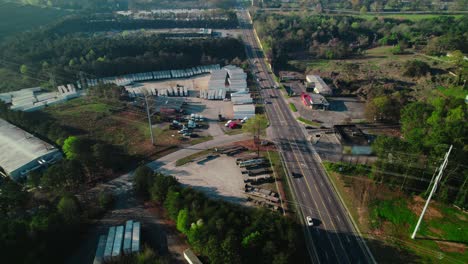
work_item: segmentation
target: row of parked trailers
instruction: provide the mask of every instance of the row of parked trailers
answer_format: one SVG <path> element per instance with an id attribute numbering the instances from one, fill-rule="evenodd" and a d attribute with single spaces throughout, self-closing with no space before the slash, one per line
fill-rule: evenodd
<path id="1" fill-rule="evenodd" d="M 185 97 L 189 96 L 189 93 L 187 87 L 183 86 L 180 86 L 176 87 L 171 87 L 164 89 L 151 88 L 141 87 L 125 87 L 128 92 L 130 97 L 137 97 L 145 94 L 149 94 L 155 96 L 159 96 L 180 97 Z"/>
<path id="2" fill-rule="evenodd" d="M 176 78 L 184 78 L 191 77 L 197 75 L 206 73 L 210 73 L 215 70 L 220 70 L 220 64 L 215 64 L 213 65 L 209 65 L 201 66 L 178 70 L 158 71 L 130 74 L 125 75 L 116 77 L 109 77 L 90 79 L 85 79 L 88 87 L 97 85 L 100 83 L 108 84 L 113 83 L 118 85 L 123 86 L 130 84 L 130 83 L 139 81 L 158 80 Z"/>
<path id="3" fill-rule="evenodd" d="M 204 99 L 213 100 L 222 100 L 226 98 L 226 89 L 218 89 L 216 90 L 201 90 L 200 93 L 200 98 Z"/>
<path id="4" fill-rule="evenodd" d="M 95 257 L 93 264 L 97 264 L 106 263 L 118 259 L 122 254 L 129 255 L 140 252 L 140 222 L 135 222 L 132 220 L 128 220 L 125 225 L 125 228 L 123 225 L 119 226 L 113 226 L 109 228 L 107 236 L 102 234 L 99 239 Z"/>

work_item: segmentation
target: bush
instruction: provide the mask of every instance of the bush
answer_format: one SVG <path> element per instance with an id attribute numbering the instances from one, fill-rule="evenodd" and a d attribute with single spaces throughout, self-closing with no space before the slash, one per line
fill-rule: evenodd
<path id="1" fill-rule="evenodd" d="M 423 76 L 430 72 L 430 66 L 425 62 L 418 60 L 413 60 L 411 61 L 407 61 L 404 66 L 404 70 L 403 74 L 406 76 L 413 77 L 418 77 Z"/>
<path id="2" fill-rule="evenodd" d="M 99 206 L 104 209 L 109 209 L 112 205 L 114 201 L 114 197 L 112 193 L 103 191 L 102 190 L 99 194 L 98 198 Z"/>
<path id="3" fill-rule="evenodd" d="M 339 162 L 335 163 L 329 162 L 324 162 L 325 169 L 342 174 L 353 176 L 364 175 L 368 176 L 370 173 L 371 168 L 368 166 L 360 164 L 354 164 Z"/>

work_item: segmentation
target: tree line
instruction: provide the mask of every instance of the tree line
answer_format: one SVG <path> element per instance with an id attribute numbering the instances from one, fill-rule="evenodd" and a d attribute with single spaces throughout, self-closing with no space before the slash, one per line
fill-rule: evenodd
<path id="1" fill-rule="evenodd" d="M 401 52 L 406 48 L 411 47 L 431 55 L 445 55 L 448 51 L 459 50 L 465 53 L 468 52 L 467 46 L 463 43 L 468 43 L 468 37 L 465 33 L 468 29 L 468 15 L 459 18 L 447 16 L 443 16 L 415 21 L 386 18 L 375 18 L 367 20 L 354 16 L 331 16 L 325 15 L 271 14 L 256 12 L 254 16 L 254 25 L 266 49 L 267 56 L 272 59 L 273 65 L 280 69 L 284 68 L 288 60 L 310 58 L 339 59 L 360 55 L 365 49 L 380 45 L 398 45 L 400 50 L 395 50 L 396 53 Z"/>
<path id="2" fill-rule="evenodd" d="M 0 186 L 0 253 L 2 262 L 9 263 L 62 263 L 65 258 L 77 244 L 79 232 L 83 218 L 82 213 L 82 209 L 76 197 L 68 193 L 64 193 L 57 195 L 53 195 L 54 199 L 50 200 L 42 196 L 35 197 L 23 187 L 9 179 L 5 179 Z"/>
<path id="3" fill-rule="evenodd" d="M 94 32 L 124 30 L 155 29 L 178 28 L 202 28 L 225 29 L 232 29 L 238 27 L 238 21 L 235 14 L 229 16 L 225 19 L 216 19 L 209 18 L 193 20 L 189 20 L 181 19 L 179 20 L 163 18 L 159 19 L 134 19 L 126 16 L 112 15 L 100 15 L 84 16 L 80 15 L 69 17 L 54 25 L 49 31 L 49 33 L 66 34 L 77 32 Z"/>
<path id="4" fill-rule="evenodd" d="M 183 187 L 174 177 L 155 173 L 145 165 L 135 170 L 134 179 L 135 190 L 146 199 L 162 204 L 167 211 L 169 217 L 176 222 L 177 229 L 186 236 L 193 250 L 199 254 L 210 263 L 302 263 L 306 262 L 304 243 L 300 225 L 292 219 L 266 209 L 250 208 L 237 205 L 219 200 L 210 199 L 200 192 L 188 187 Z"/>
<path id="5" fill-rule="evenodd" d="M 363 12 L 372 11 L 372 12 L 393 11 L 433 11 L 435 12 L 443 10 L 458 11 L 467 10 L 468 2 L 465 0 L 439 0 L 435 1 L 431 0 L 414 0 L 410 1 L 394 0 L 301 0 L 299 4 L 304 7 L 313 7 L 317 10 L 333 9 L 344 10 L 351 10 Z M 279 0 L 265 0 L 259 5 L 265 7 L 285 7 L 291 5 Z"/>
<path id="6" fill-rule="evenodd" d="M 463 97 L 453 96 L 454 92 L 464 94 L 462 87 L 453 87 L 436 89 L 428 99 L 409 103 L 401 111 L 402 138 L 379 136 L 372 146 L 378 158 L 372 167 L 371 177 L 378 181 L 406 192 L 426 195 L 436 167 L 440 166 L 442 160 L 450 145 L 454 146 L 446 169 L 437 193 L 437 199 L 443 202 L 454 204 L 463 208 L 468 208 L 468 170 L 464 163 L 468 158 L 468 109 Z"/>
<path id="7" fill-rule="evenodd" d="M 19 89 L 27 86 L 42 85 L 48 88 L 51 84 L 51 75 L 55 78 L 56 84 L 64 84 L 76 81 L 79 77 L 78 73 L 82 71 L 88 73 L 87 78 L 103 77 L 142 72 L 161 70 L 179 69 L 202 65 L 217 63 L 225 64 L 236 58 L 243 59 L 245 56 L 242 41 L 232 38 L 187 40 L 177 39 L 166 39 L 155 36 L 137 36 L 127 37 L 121 36 L 112 38 L 103 36 L 99 37 L 91 37 L 86 34 L 76 34 L 58 35 L 40 31 L 34 33 L 22 34 L 0 44 L 0 54 L 2 58 L 0 62 L 0 76 L 3 81 L 0 85 L 0 91 Z"/>

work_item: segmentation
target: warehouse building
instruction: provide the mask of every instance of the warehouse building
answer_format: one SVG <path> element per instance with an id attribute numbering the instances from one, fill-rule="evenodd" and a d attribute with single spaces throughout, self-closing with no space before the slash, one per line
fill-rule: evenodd
<path id="1" fill-rule="evenodd" d="M 242 119 L 246 117 L 249 118 L 255 116 L 255 105 L 251 104 L 243 104 L 241 105 L 233 105 L 234 117 L 232 118 L 237 119 Z"/>
<path id="2" fill-rule="evenodd" d="M 243 69 L 233 65 L 229 65 L 217 70 L 212 70 L 208 86 L 208 90 L 202 90 L 200 93 L 200 97 L 205 99 L 212 100 L 222 100 L 226 98 L 227 92 L 232 92 L 247 91 L 247 84 L 246 80 L 247 76 Z"/>
<path id="3" fill-rule="evenodd" d="M 318 94 L 327 95 L 332 95 L 332 90 L 323 80 L 320 76 L 314 75 L 308 75 L 306 76 L 307 88 L 308 92 L 309 90 L 314 92 Z"/>
<path id="4" fill-rule="evenodd" d="M 2 119 L 0 119 L 0 174 L 11 177 L 14 181 L 20 181 L 26 178 L 29 172 L 45 167 L 56 162 L 62 158 L 61 152 L 53 146 L 35 137 L 31 134 L 17 127 Z"/>
<path id="5" fill-rule="evenodd" d="M 68 100 L 79 96 L 74 85 L 73 84 L 69 84 L 65 86 L 62 85 L 57 87 L 58 92 L 46 92 L 40 87 L 28 88 L 10 92 L 0 94 L 0 100 L 9 105 L 11 110 L 25 111 L 28 112 L 34 111 L 45 108 L 46 106 L 53 105 L 59 103 L 65 102 Z"/>
<path id="6" fill-rule="evenodd" d="M 310 108 L 316 110 L 327 110 L 329 107 L 329 103 L 326 99 L 325 97 L 320 94 L 314 94 L 302 93 L 301 96 L 302 103 L 303 103 L 305 107 Z"/>

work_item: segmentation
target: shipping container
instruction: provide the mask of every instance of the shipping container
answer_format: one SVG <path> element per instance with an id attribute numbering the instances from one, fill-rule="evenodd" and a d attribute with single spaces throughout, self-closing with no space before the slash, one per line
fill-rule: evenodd
<path id="1" fill-rule="evenodd" d="M 132 238 L 132 253 L 136 253 L 140 251 L 140 222 L 135 222 L 133 223 Z"/>
<path id="2" fill-rule="evenodd" d="M 125 229 L 124 242 L 123 248 L 124 254 L 129 254 L 131 253 L 132 243 L 132 236 L 133 224 L 133 220 L 130 220 L 126 221 Z"/>
<path id="3" fill-rule="evenodd" d="M 105 235 L 101 235 L 99 238 L 99 239 L 93 264 L 100 264 L 104 263 L 104 251 L 106 247 L 106 237 Z"/>
<path id="4" fill-rule="evenodd" d="M 114 243 L 112 253 L 112 257 L 117 257 L 121 255 L 122 245 L 123 238 L 124 226 L 117 226 L 116 229 Z"/>
<path id="5" fill-rule="evenodd" d="M 112 256 L 112 252 L 115 235 L 115 227 L 110 227 L 108 233 L 106 242 L 106 246 L 104 252 L 104 260 L 106 261 L 110 260 Z"/>

